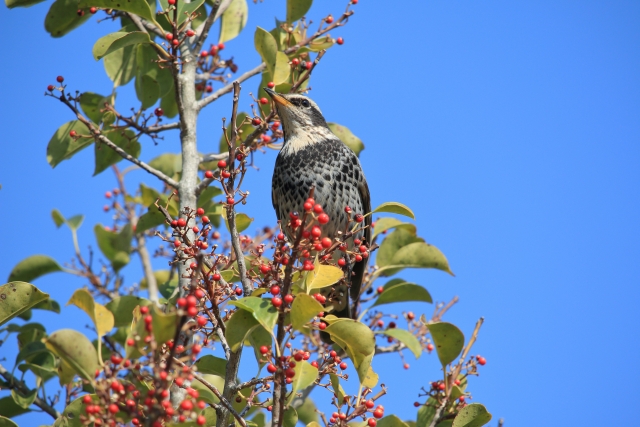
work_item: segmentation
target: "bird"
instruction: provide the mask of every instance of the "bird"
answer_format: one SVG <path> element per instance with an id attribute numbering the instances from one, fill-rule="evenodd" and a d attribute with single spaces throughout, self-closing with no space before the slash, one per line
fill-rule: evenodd
<path id="1" fill-rule="evenodd" d="M 346 230 L 349 222 L 349 214 L 345 208 L 349 207 L 352 215 L 359 214 L 365 216 L 364 225 L 349 241 L 349 249 L 353 251 L 355 238 L 363 243 L 371 243 L 371 214 L 370 191 L 358 156 L 331 131 L 318 105 L 308 97 L 297 93 L 281 94 L 269 88 L 263 88 L 274 102 L 284 135 L 284 143 L 276 159 L 272 181 L 272 201 L 277 217 L 281 224 L 286 224 L 293 212 L 301 213 L 312 188 L 315 203 L 320 204 L 330 219 L 322 228 L 323 236 L 333 239 Z M 353 307 L 358 303 L 367 260 L 347 264 L 346 284 L 337 284 L 324 290 L 329 300 L 327 305 L 332 307 L 328 313 L 344 318 L 352 318 Z M 296 238 L 288 227 L 282 227 L 290 243 Z M 336 256 L 341 252 L 335 251 Z"/>

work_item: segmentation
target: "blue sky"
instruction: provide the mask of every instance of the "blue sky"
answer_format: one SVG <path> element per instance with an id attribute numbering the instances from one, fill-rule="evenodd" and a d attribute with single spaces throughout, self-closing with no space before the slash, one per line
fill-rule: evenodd
<path id="1" fill-rule="evenodd" d="M 402 6 L 382 7 L 380 1 L 360 0 L 350 24 L 331 35 L 344 37 L 346 43 L 329 51 L 314 74 L 311 94 L 329 120 L 348 126 L 367 146 L 361 157 L 375 205 L 392 199 L 410 205 L 416 214 L 419 234 L 446 253 L 456 278 L 434 271 L 412 271 L 401 276 L 426 286 L 437 301 L 446 301 L 458 294 L 462 300 L 446 316 L 469 336 L 478 317 L 486 317 L 475 351 L 488 358 L 479 378 L 469 381 L 474 400 L 485 404 L 495 418 L 504 417 L 507 426 L 562 425 L 631 425 L 632 412 L 629 392 L 640 379 L 640 367 L 633 360 L 638 351 L 640 252 L 640 206 L 637 195 L 640 182 L 640 2 L 402 2 Z M 51 39 L 42 24 L 49 2 L 26 9 L 0 9 L 5 56 L 0 151 L 0 217 L 5 226 L 0 275 L 6 277 L 16 262 L 33 253 L 51 254 L 62 264 L 74 253 L 68 231 L 55 229 L 49 213 L 55 207 L 68 216 L 85 213 L 85 224 L 80 233 L 81 246 L 95 245 L 91 229 L 96 222 L 110 223 L 102 210 L 104 192 L 116 185 L 109 171 L 93 178 L 93 149 L 88 149 L 52 170 L 45 160 L 46 145 L 54 130 L 73 117 L 62 105 L 42 94 L 60 73 L 72 89 L 109 93 L 110 83 L 101 65 L 90 57 L 94 40 L 112 30 L 110 23 L 89 23 L 61 39 Z M 383 402 L 387 410 L 407 419 L 415 418 L 414 402 L 421 386 L 439 378 L 437 357 L 425 354 L 406 371 L 396 355 L 379 359 L 377 367 L 390 392 Z M 274 16 L 284 16 L 284 1 L 250 4 L 248 30 L 226 46 L 243 72 L 259 63 L 252 42 L 255 25 L 272 28 Z M 252 195 L 247 209 L 258 226 L 275 223 L 269 196 L 274 153 L 256 156 L 260 171 L 251 172 L 246 184 Z M 225 98 L 203 112 L 198 127 L 199 148 L 205 153 L 217 149 L 221 117 L 230 115 L 230 99 Z M 58 273 L 35 281 L 62 304 L 83 281 Z M 75 307 L 66 307 L 61 315 L 45 314 L 38 318 L 50 331 L 65 327 L 81 329 L 86 318 Z M 148 160 L 165 151 L 178 152 L 178 134 L 173 132 L 156 146 L 144 140 L 141 158 Z M 317 19 L 329 12 L 338 15 L 346 2 L 332 0 L 315 3 L 309 15 Z M 131 86 L 121 91 L 117 105 L 123 111 L 136 104 Z M 21 425 L 51 423 L 45 415 L 22 416 Z M 136 264 L 124 270 L 127 281 L 138 281 L 142 274 Z M 257 90 L 258 79 L 243 84 L 244 108 L 248 108 L 247 92 Z M 4 344 L 2 353 L 12 365 L 14 344 Z M 431 314 L 433 306 L 414 304 L 411 310 Z M 612 392 L 615 411 L 599 396 Z M 131 185 L 148 177 L 138 172 L 131 175 Z"/>

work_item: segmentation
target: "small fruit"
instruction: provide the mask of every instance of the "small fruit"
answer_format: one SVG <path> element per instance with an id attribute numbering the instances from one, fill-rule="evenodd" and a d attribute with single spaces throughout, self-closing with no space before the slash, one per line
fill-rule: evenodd
<path id="1" fill-rule="evenodd" d="M 48 85 L 47 87 L 48 91 L 53 91 L 55 88 L 56 87 L 52 85 Z"/>
<path id="2" fill-rule="evenodd" d="M 282 304 L 282 299 L 278 297 L 273 297 L 271 301 L 273 306 L 277 308 L 281 306 Z"/>
<path id="3" fill-rule="evenodd" d="M 198 316 L 196 320 L 198 325 L 202 327 L 206 325 L 208 323 L 207 319 L 203 316 Z"/>
<path id="4" fill-rule="evenodd" d="M 237 296 L 241 296 L 243 291 L 242 288 L 237 288 L 236 287 L 235 292 Z"/>
<path id="5" fill-rule="evenodd" d="M 267 86 L 268 88 L 273 89 L 275 87 L 275 83 L 271 81 L 272 82 L 268 82 Z"/>
<path id="6" fill-rule="evenodd" d="M 222 43 L 219 43 L 217 47 L 218 47 L 219 50 L 223 50 L 225 47 L 226 46 Z"/>
<path id="7" fill-rule="evenodd" d="M 159 117 L 163 116 L 164 112 L 162 108 L 159 107 L 154 110 L 154 114 L 158 117 Z"/>
<path id="8" fill-rule="evenodd" d="M 190 30 L 187 31 L 186 34 L 187 37 L 191 37 L 195 35 L 195 31 L 194 31 L 190 29 Z"/>
<path id="9" fill-rule="evenodd" d="M 209 52 L 205 50 L 203 50 L 202 52 L 201 50 L 200 57 L 204 57 L 203 58 L 208 56 Z"/>
<path id="10" fill-rule="evenodd" d="M 367 422 L 368 426 L 371 427 L 376 427 L 377 424 L 377 420 L 374 418 L 369 418 Z"/>
<path id="11" fill-rule="evenodd" d="M 64 81 L 64 77 L 62 76 L 57 76 L 56 80 L 58 83 L 62 83 Z"/>
<path id="12" fill-rule="evenodd" d="M 342 37 L 338 37 L 340 38 L 336 39 L 336 43 L 339 45 L 341 45 L 345 42 L 344 41 Z"/>
<path id="13" fill-rule="evenodd" d="M 284 302 L 288 304 L 289 304 L 294 301 L 292 300 L 294 299 L 293 295 L 289 294 L 288 294 L 284 296 Z"/>
<path id="14" fill-rule="evenodd" d="M 375 405 L 373 400 L 368 400 L 365 402 L 365 406 L 369 409 L 372 409 Z"/>
<path id="15" fill-rule="evenodd" d="M 90 13 L 93 14 L 95 14 L 96 13 L 98 9 L 95 7 L 91 7 L 90 9 Z"/>
<path id="16" fill-rule="evenodd" d="M 252 123 L 253 126 L 259 126 L 262 122 L 262 120 L 258 117 L 254 117 L 256 118 L 253 118 L 251 123 Z"/>
<path id="17" fill-rule="evenodd" d="M 328 215 L 325 213 L 323 213 L 318 216 L 318 222 L 321 224 L 326 224 L 328 223 L 330 219 Z"/>
<path id="18" fill-rule="evenodd" d="M 432 350 L 433 352 L 434 348 L 433 344 L 429 343 L 426 348 L 427 348 L 427 351 L 431 352 Z"/>
<path id="19" fill-rule="evenodd" d="M 77 132 L 75 130 L 71 130 L 69 133 L 70 137 L 75 138 L 77 136 Z"/>
<path id="20" fill-rule="evenodd" d="M 186 220 L 183 218 L 179 218 L 177 221 L 177 223 L 178 227 L 182 228 L 186 226 Z"/>
<path id="21" fill-rule="evenodd" d="M 266 98 L 262 97 L 264 98 L 260 98 L 259 102 L 261 103 L 259 104 L 266 105 L 268 102 L 267 98 Z"/>
<path id="22" fill-rule="evenodd" d="M 209 220 L 208 216 L 204 215 L 203 214 L 202 218 L 201 218 L 203 223 L 206 224 L 210 222 L 210 218 Z"/>
<path id="23" fill-rule="evenodd" d="M 378 408 L 373 412 L 373 416 L 378 419 L 382 418 L 384 415 L 384 411 L 382 409 Z"/>
<path id="24" fill-rule="evenodd" d="M 264 345 L 260 347 L 260 353 L 264 355 L 268 353 L 269 349 L 267 346 Z"/>
<path id="25" fill-rule="evenodd" d="M 267 371 L 272 374 L 276 372 L 277 370 L 276 366 L 272 364 L 268 364 L 267 367 Z"/>
<path id="26" fill-rule="evenodd" d="M 325 17 L 325 21 L 328 25 L 329 24 L 333 23 L 334 19 L 332 16 L 333 15 L 329 15 L 326 19 Z"/>
<path id="27" fill-rule="evenodd" d="M 173 40 L 173 36 L 174 37 L 172 33 L 166 33 L 165 38 L 170 41 Z"/>
<path id="28" fill-rule="evenodd" d="M 222 169 L 227 167 L 227 164 L 225 160 L 219 160 L 217 164 L 218 168 Z"/>

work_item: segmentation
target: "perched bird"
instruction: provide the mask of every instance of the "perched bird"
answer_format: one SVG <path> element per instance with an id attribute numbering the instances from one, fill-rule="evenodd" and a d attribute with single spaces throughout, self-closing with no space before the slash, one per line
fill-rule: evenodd
<path id="1" fill-rule="evenodd" d="M 291 213 L 304 211 L 303 205 L 314 187 L 314 200 L 323 207 L 330 220 L 322 228 L 323 235 L 332 239 L 337 236 L 339 231 L 344 233 L 347 229 L 349 215 L 345 210 L 346 206 L 351 208 L 351 215 L 360 214 L 365 215 L 371 211 L 369 189 L 357 155 L 342 142 L 329 128 L 317 104 L 307 97 L 299 94 L 280 94 L 270 89 L 264 88 L 275 103 L 284 133 L 284 144 L 277 157 L 272 182 L 272 201 L 278 218 L 282 224 L 286 224 Z M 366 262 L 362 261 L 347 266 L 347 284 L 336 285 L 329 295 L 328 304 L 333 306 L 331 313 L 339 317 L 351 317 L 351 305 L 349 301 L 349 294 L 354 303 L 358 302 Z M 371 215 L 365 217 L 364 225 L 366 228 L 349 240 L 350 248 L 353 248 L 353 239 L 359 239 L 370 244 L 370 235 Z M 295 238 L 284 226 L 289 241 L 293 242 Z"/>

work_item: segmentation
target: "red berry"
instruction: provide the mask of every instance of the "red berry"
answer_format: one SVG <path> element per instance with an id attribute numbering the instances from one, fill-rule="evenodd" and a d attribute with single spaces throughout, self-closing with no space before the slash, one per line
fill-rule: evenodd
<path id="1" fill-rule="evenodd" d="M 355 5 L 356 4 L 358 3 L 358 0 L 351 0 L 351 3 Z"/>
<path id="2" fill-rule="evenodd" d="M 194 344 L 191 349 L 193 354 L 197 354 L 202 350 L 202 346 L 199 344 Z"/>
<path id="3" fill-rule="evenodd" d="M 284 234 L 282 233 L 280 233 L 276 236 L 278 240 L 283 241 L 285 238 Z"/>
<path id="4" fill-rule="evenodd" d="M 206 318 L 202 316 L 198 316 L 196 320 L 197 320 L 197 324 L 202 327 L 206 325 L 208 322 Z"/>
<path id="5" fill-rule="evenodd" d="M 336 41 L 336 42 L 338 45 L 342 45 L 344 42 L 343 38 L 341 37 L 339 37 Z"/>
<path id="6" fill-rule="evenodd" d="M 264 105 L 268 103 L 268 99 L 263 97 L 264 98 L 260 98 L 259 102 Z"/>
<path id="7" fill-rule="evenodd" d="M 363 221 L 364 219 L 363 215 L 359 214 L 358 213 L 355 217 L 355 221 L 359 223 Z"/>
<path id="8" fill-rule="evenodd" d="M 267 88 L 273 89 L 275 87 L 275 83 L 273 82 L 268 82 L 267 86 L 269 87 Z"/>
<path id="9" fill-rule="evenodd" d="M 379 419 L 383 417 L 384 413 L 383 410 L 382 410 L 378 408 L 373 413 L 373 415 L 374 417 Z"/>
<path id="10" fill-rule="evenodd" d="M 212 179 L 214 176 L 212 171 L 207 170 L 206 172 L 205 170 L 205 178 L 210 179 Z"/>
<path id="11" fill-rule="evenodd" d="M 230 171 L 224 170 L 221 172 L 221 176 L 226 179 L 227 177 L 228 179 L 231 175 Z"/>
<path id="12" fill-rule="evenodd" d="M 480 357 L 477 359 L 479 364 L 481 365 L 485 365 L 486 363 L 486 359 L 484 357 Z"/>
<path id="13" fill-rule="evenodd" d="M 338 261 L 338 265 L 341 267 L 344 267 L 346 264 L 346 260 L 344 258 L 340 258 Z"/>
<path id="14" fill-rule="evenodd" d="M 268 364 L 267 367 L 267 371 L 272 374 L 276 372 L 277 370 L 276 366 L 272 364 Z"/>
<path id="15" fill-rule="evenodd" d="M 181 242 L 179 240 L 175 240 L 174 243 L 174 247 L 178 248 L 179 247 L 181 246 Z"/>
<path id="16" fill-rule="evenodd" d="M 56 80 L 58 81 L 56 82 L 62 83 L 64 81 L 64 77 L 62 76 L 57 76 Z"/>
<path id="17" fill-rule="evenodd" d="M 331 247 L 332 243 L 332 241 L 330 238 L 326 237 L 321 240 L 321 244 L 323 248 L 327 248 Z"/>
<path id="18" fill-rule="evenodd" d="M 209 51 L 210 55 L 215 56 L 216 56 L 218 52 L 218 48 L 216 46 L 212 46 Z"/>
<path id="19" fill-rule="evenodd" d="M 322 322 L 318 324 L 318 326 L 320 330 L 324 330 L 326 328 L 326 324 Z"/>
<path id="20" fill-rule="evenodd" d="M 369 427 L 376 427 L 377 423 L 377 420 L 374 418 L 369 418 L 367 422 Z"/>
<path id="21" fill-rule="evenodd" d="M 190 29 L 190 30 L 187 31 L 186 34 L 187 37 L 191 37 L 195 35 L 195 31 L 194 31 Z"/>
<path id="22" fill-rule="evenodd" d="M 95 14 L 97 12 L 97 8 L 95 7 L 91 7 L 90 9 L 90 13 L 93 14 Z"/>
<path id="23" fill-rule="evenodd" d="M 316 214 L 320 214 L 323 213 L 323 207 L 319 204 L 315 204 L 313 208 L 313 209 Z"/>
<path id="24" fill-rule="evenodd" d="M 83 397 L 83 402 L 86 406 L 87 405 L 91 403 L 92 403 L 92 399 L 90 395 L 86 395 L 84 396 Z"/>
<path id="25" fill-rule="evenodd" d="M 47 88 L 49 91 L 53 91 L 55 88 L 56 87 L 52 85 L 48 85 Z"/>
<path id="26" fill-rule="evenodd" d="M 233 198 L 228 198 L 227 200 L 227 204 L 229 205 L 233 205 L 235 202 Z"/>
<path id="27" fill-rule="evenodd" d="M 363 257 L 360 255 L 356 255 L 355 258 L 356 262 L 358 262 L 362 261 Z"/>
<path id="28" fill-rule="evenodd" d="M 368 400 L 365 402 L 365 406 L 369 409 L 372 409 L 375 405 L 373 400 Z"/>
<path id="29" fill-rule="evenodd" d="M 269 349 L 268 347 L 263 345 L 264 346 L 261 346 L 259 350 L 260 350 L 260 353 L 264 355 L 268 353 Z"/>
<path id="30" fill-rule="evenodd" d="M 225 168 L 226 168 L 227 164 L 225 160 L 219 160 L 217 164 L 218 168 L 222 169 Z"/>
<path id="31" fill-rule="evenodd" d="M 410 365 L 406 363 L 403 365 L 403 366 L 405 370 L 408 369 L 409 369 Z"/>
<path id="32" fill-rule="evenodd" d="M 253 126 L 259 126 L 262 122 L 262 120 L 258 117 L 254 117 L 256 118 L 253 118 L 251 123 L 252 123 Z"/>
<path id="33" fill-rule="evenodd" d="M 292 59 L 291 63 L 293 64 L 291 65 L 298 66 L 300 64 L 300 60 L 298 58 L 294 58 L 295 59 Z"/>
<path id="34" fill-rule="evenodd" d="M 316 238 L 320 237 L 320 236 L 322 232 L 319 226 L 314 226 L 311 231 L 311 235 Z"/>
<path id="35" fill-rule="evenodd" d="M 164 113 L 162 108 L 159 107 L 154 110 L 154 114 L 158 117 L 161 117 Z"/>
<path id="36" fill-rule="evenodd" d="M 176 2 L 176 0 L 168 0 L 168 4 L 170 5 L 174 5 Z"/>
<path id="37" fill-rule="evenodd" d="M 201 217 L 203 223 L 206 224 L 210 222 L 209 218 L 207 217 L 209 216 L 204 215 L 203 217 L 202 215 L 202 219 Z"/>
<path id="38" fill-rule="evenodd" d="M 280 293 L 280 287 L 276 285 L 272 285 L 270 289 L 270 293 L 273 295 L 276 295 Z"/>
<path id="39" fill-rule="evenodd" d="M 282 304 L 282 299 L 278 297 L 273 297 L 271 301 L 273 306 L 277 308 L 281 306 Z"/>
<path id="40" fill-rule="evenodd" d="M 108 411 L 113 414 L 119 412 L 119 408 L 117 404 L 113 403 L 108 406 Z"/>
<path id="41" fill-rule="evenodd" d="M 266 274 L 270 272 L 270 268 L 269 266 L 265 264 L 261 264 L 260 266 L 260 270 L 262 274 Z"/>
<path id="42" fill-rule="evenodd" d="M 292 300 L 294 299 L 293 295 L 289 294 L 288 294 L 284 296 L 284 302 L 288 304 L 289 304 L 294 301 Z"/>
<path id="43" fill-rule="evenodd" d="M 114 364 L 119 365 L 122 361 L 123 360 L 121 356 L 118 354 L 117 353 L 113 353 L 110 358 L 111 362 Z"/>
<path id="44" fill-rule="evenodd" d="M 129 346 L 133 346 L 135 343 L 135 342 L 133 338 L 129 338 L 127 341 L 127 345 Z"/>
<path id="45" fill-rule="evenodd" d="M 310 211 L 312 210 L 313 206 L 312 204 L 307 202 L 308 203 L 304 203 L 303 207 L 305 211 L 309 212 Z"/>
<path id="46" fill-rule="evenodd" d="M 223 50 L 225 47 L 226 46 L 222 43 L 219 43 L 217 47 L 218 47 L 219 50 Z"/>
<path id="47" fill-rule="evenodd" d="M 412 320 L 416 317 L 415 316 L 413 312 L 408 312 L 407 314 L 407 318 L 408 320 Z"/>
<path id="48" fill-rule="evenodd" d="M 261 140 L 265 143 L 267 143 L 271 142 L 271 136 L 267 135 L 268 134 L 264 134 L 261 136 Z"/>
<path id="49" fill-rule="evenodd" d="M 178 227 L 182 228 L 186 226 L 186 220 L 183 218 L 181 218 L 177 220 L 177 223 Z"/>
<path id="50" fill-rule="evenodd" d="M 202 52 L 201 50 L 200 56 L 203 57 L 207 57 L 209 53 L 208 51 L 204 50 Z"/>
<path id="51" fill-rule="evenodd" d="M 178 300 L 176 302 L 177 306 L 182 308 L 186 306 L 187 304 L 187 299 L 183 298 L 178 298 Z"/>
<path id="52" fill-rule="evenodd" d="M 445 390 L 446 388 L 446 384 L 445 386 L 444 382 L 440 382 L 439 384 L 438 382 L 438 389 L 441 390 Z"/>
<path id="53" fill-rule="evenodd" d="M 346 362 L 342 362 L 341 364 L 340 362 L 340 368 L 343 370 L 347 369 L 348 366 Z"/>
<path id="54" fill-rule="evenodd" d="M 334 20 L 335 19 L 331 16 L 333 15 L 329 15 L 326 19 L 325 17 L 325 21 L 327 24 L 331 24 Z"/>
<path id="55" fill-rule="evenodd" d="M 383 293 L 384 289 L 382 286 L 379 286 L 377 289 L 377 293 L 379 294 Z"/>
<path id="56" fill-rule="evenodd" d="M 173 40 L 173 34 L 171 33 L 166 33 L 165 38 L 170 41 Z"/>
<path id="57" fill-rule="evenodd" d="M 215 281 L 219 281 L 221 279 L 221 275 L 217 273 L 216 273 L 212 275 L 212 279 Z"/>
<path id="58" fill-rule="evenodd" d="M 199 310 L 197 308 L 192 306 L 187 309 L 187 314 L 192 317 L 197 315 Z"/>
<path id="59" fill-rule="evenodd" d="M 377 326 L 379 327 L 383 327 L 384 325 L 384 321 L 382 320 L 378 320 L 377 322 Z"/>
<path id="60" fill-rule="evenodd" d="M 173 39 L 175 40 L 172 40 L 172 45 L 174 46 L 178 46 L 180 43 L 181 42 L 177 39 Z"/>
<path id="61" fill-rule="evenodd" d="M 70 137 L 72 137 L 73 138 L 77 136 L 77 132 L 75 130 L 71 130 L 69 133 Z"/>
<path id="62" fill-rule="evenodd" d="M 318 222 L 321 224 L 326 224 L 328 223 L 330 219 L 328 215 L 325 213 L 323 213 L 318 216 Z"/>
<path id="63" fill-rule="evenodd" d="M 206 86 L 205 90 L 207 93 L 211 93 L 213 90 L 212 86 Z"/>
<path id="64" fill-rule="evenodd" d="M 434 347 L 433 344 L 429 343 L 426 348 L 429 352 L 433 351 Z"/>
<path id="65" fill-rule="evenodd" d="M 202 415 L 199 415 L 196 420 L 196 423 L 199 425 L 204 425 L 206 422 L 206 417 Z"/>
<path id="66" fill-rule="evenodd" d="M 242 288 L 237 288 L 236 287 L 235 292 L 237 296 L 241 296 L 243 291 Z"/>
<path id="67" fill-rule="evenodd" d="M 193 402 L 190 400 L 183 400 L 180 405 L 180 408 L 185 411 L 189 411 L 193 409 Z"/>

